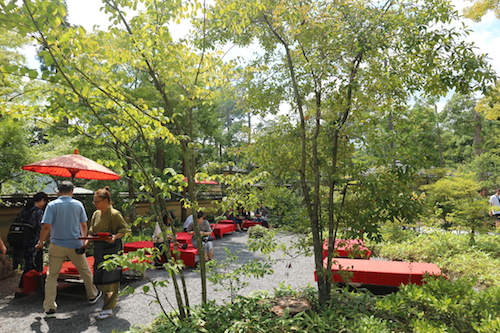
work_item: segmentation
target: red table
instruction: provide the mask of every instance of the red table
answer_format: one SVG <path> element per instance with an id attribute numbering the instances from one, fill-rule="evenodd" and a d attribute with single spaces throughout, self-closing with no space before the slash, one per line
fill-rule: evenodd
<path id="1" fill-rule="evenodd" d="M 230 224 L 235 225 L 235 222 L 232 220 L 221 220 L 217 222 L 219 223 L 217 224 Z"/>
<path id="2" fill-rule="evenodd" d="M 197 258 L 198 252 L 196 248 L 192 245 L 190 243 L 186 249 L 178 248 L 177 247 L 177 251 L 179 251 L 179 254 L 173 252 L 174 256 L 178 259 L 182 260 L 183 261 L 185 266 L 188 267 L 196 267 Z M 171 244 L 170 247 L 171 251 L 173 251 L 173 244 Z"/>
<path id="3" fill-rule="evenodd" d="M 254 226 L 259 225 L 261 226 L 262 224 L 263 223 L 259 222 L 248 220 L 244 220 L 241 227 L 245 229 L 247 229 Z"/>
<path id="4" fill-rule="evenodd" d="M 357 259 L 334 258 L 332 261 L 333 281 L 338 282 L 356 283 L 369 285 L 392 286 L 398 286 L 411 283 L 419 285 L 423 284 L 422 280 L 425 274 L 436 275 L 442 275 L 440 268 L 436 265 L 432 263 L 409 262 Z M 352 276 L 344 280 L 343 275 L 347 274 Z M 327 264 L 327 258 L 323 261 L 325 269 Z M 314 271 L 315 279 L 317 282 L 317 273 Z"/>
<path id="5" fill-rule="evenodd" d="M 226 224 L 222 223 L 224 224 L 211 224 L 211 226 L 215 235 L 217 238 L 221 238 L 226 234 L 234 232 L 236 229 L 236 227 L 234 223 L 230 224 Z"/>
<path id="6" fill-rule="evenodd" d="M 179 232 L 177 233 L 176 234 L 176 239 L 178 243 L 183 243 L 192 244 L 192 235 L 191 235 L 186 232 Z"/>
<path id="7" fill-rule="evenodd" d="M 175 257 L 183 261 L 185 266 L 190 267 L 196 267 L 196 257 L 198 253 L 196 248 L 195 248 L 189 243 L 186 249 L 178 248 L 179 255 Z M 139 241 L 137 242 L 128 243 L 124 244 L 124 252 L 132 252 L 142 248 L 153 248 L 154 246 L 153 241 Z M 173 250 L 173 243 L 170 244 L 170 249 Z"/>
<path id="8" fill-rule="evenodd" d="M 362 258 L 366 259 L 370 258 L 372 254 L 371 250 L 367 248 L 364 244 L 363 240 L 359 239 L 335 239 L 335 250 L 333 254 L 334 257 L 355 258 Z M 328 240 L 325 240 L 323 244 L 323 249 L 322 253 L 323 259 L 327 257 L 328 251 Z"/>
<path id="9" fill-rule="evenodd" d="M 130 252 L 137 251 L 138 249 L 149 248 L 154 248 L 154 245 L 152 241 L 136 241 L 138 242 L 125 243 L 124 246 L 124 250 L 123 250 L 125 253 Z"/>

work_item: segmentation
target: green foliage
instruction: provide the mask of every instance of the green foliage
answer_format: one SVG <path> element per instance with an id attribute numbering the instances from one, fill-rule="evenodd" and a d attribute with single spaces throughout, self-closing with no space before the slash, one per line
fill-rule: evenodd
<path id="1" fill-rule="evenodd" d="M 278 227 L 299 233 L 308 231 L 308 222 L 307 211 L 303 204 L 302 199 L 293 188 L 277 186 L 270 184 L 265 186 L 260 196 L 261 200 L 270 212 L 269 224 L 274 227 Z"/>
<path id="2" fill-rule="evenodd" d="M 406 228 L 402 228 L 400 224 L 396 223 L 386 223 L 380 227 L 380 231 L 382 239 L 384 242 L 389 244 L 394 243 L 399 243 L 408 242 L 412 240 L 417 237 L 417 233 L 412 229 Z"/>
<path id="3" fill-rule="evenodd" d="M 150 326 L 141 331 L 153 330 L 157 332 L 209 332 L 213 333 L 224 332 L 339 332 L 374 332 L 368 330 L 376 328 L 380 324 L 379 329 L 385 326 L 391 328 L 389 321 L 369 315 L 376 299 L 368 294 L 346 293 L 340 290 L 333 295 L 334 302 L 330 305 L 317 308 L 313 311 L 300 313 L 293 317 L 285 311 L 285 316 L 277 316 L 270 311 L 270 305 L 272 299 L 269 295 L 263 294 L 250 298 L 239 297 L 231 304 L 222 305 L 208 304 L 202 307 L 198 307 L 192 310 L 192 316 L 188 319 L 182 321 L 175 318 L 172 323 L 164 318 L 159 318 Z M 287 292 L 275 291 L 275 297 L 286 295 L 301 297 L 310 293 L 306 291 L 293 291 L 287 288 Z M 385 332 L 382 330 L 377 330 L 376 332 Z"/>
<path id="4" fill-rule="evenodd" d="M 487 234 L 476 235 L 477 239 L 475 245 L 474 243 L 474 248 L 486 253 L 490 256 L 496 259 L 500 259 L 500 235 L 496 234 L 495 235 Z"/>
<path id="5" fill-rule="evenodd" d="M 425 279 L 426 283 L 421 286 L 411 284 L 402 286 L 399 292 L 382 298 L 375 303 L 377 310 L 382 311 L 382 316 L 401 323 L 403 331 L 414 332 L 474 332 L 478 329 L 482 330 L 486 327 L 492 327 L 496 323 L 491 319 L 500 317 L 500 288 L 496 287 L 481 291 L 475 290 L 473 282 L 466 279 L 460 279 L 453 281 L 442 278 L 435 278 L 429 277 Z"/>
<path id="6" fill-rule="evenodd" d="M 16 66 L 24 66 L 26 61 L 25 56 L 18 50 L 29 41 L 25 38 L 18 36 L 15 31 L 1 27 L 0 28 L 0 100 L 2 104 L 0 107 L 0 114 L 2 114 L 16 110 L 23 109 L 24 106 L 19 102 L 23 100 L 23 86 L 26 84 L 22 82 L 22 78 L 16 75 L 9 75 L 12 70 L 16 68 Z"/>
<path id="7" fill-rule="evenodd" d="M 491 11 L 494 13 L 497 18 L 500 18 L 500 1 L 496 0 L 472 0 L 472 5 L 465 8 L 464 11 L 464 15 L 469 18 L 477 22 L 481 20 L 484 15 Z"/>
<path id="8" fill-rule="evenodd" d="M 462 174 L 456 174 L 444 177 L 429 185 L 423 185 L 422 188 L 427 192 L 427 202 L 430 207 L 434 207 L 440 216 L 445 222 L 449 222 L 459 226 L 470 228 L 471 242 L 474 238 L 474 233 L 483 223 L 489 209 L 487 201 L 478 197 L 477 190 L 481 187 L 474 179 L 474 175 L 470 174 L 460 175 Z"/>
<path id="9" fill-rule="evenodd" d="M 276 161 L 285 164 L 283 177 L 292 177 L 290 171 L 295 171 L 294 182 L 300 179 L 301 194 L 307 210 L 315 251 L 321 250 L 320 239 L 327 225 L 331 234 L 336 233 L 340 218 L 357 234 L 366 232 L 370 237 L 376 237 L 378 220 L 399 213 L 395 218 L 408 218 L 399 202 L 381 201 L 377 205 L 385 204 L 373 221 L 369 213 L 378 207 L 374 205 L 362 211 L 350 208 L 351 216 L 344 220 L 341 200 L 336 200 L 336 194 L 342 192 L 349 178 L 359 179 L 358 172 L 352 170 L 356 142 L 370 142 L 361 132 L 363 122 L 371 117 L 375 118 L 397 110 L 408 101 L 412 93 L 436 96 L 444 94 L 452 87 L 461 92 L 477 89 L 484 90 L 496 77 L 483 56 L 475 56 L 472 45 L 461 40 L 466 31 L 448 28 L 450 22 L 460 18 L 449 3 L 440 1 L 388 2 L 379 6 L 365 1 L 334 3 L 327 1 L 249 1 L 219 0 L 209 8 L 203 27 L 208 26 L 208 41 L 213 48 L 220 43 L 233 43 L 241 47 L 256 43 L 264 50 L 253 63 L 261 76 L 266 78 L 255 91 L 272 91 L 277 81 L 282 84 L 283 90 L 276 90 L 280 100 L 291 105 L 291 114 L 298 119 L 285 128 L 285 120 L 280 124 L 285 136 L 278 131 L 270 131 L 273 142 L 266 141 L 270 151 L 279 153 L 268 160 L 262 159 L 258 166 L 280 171 Z M 321 286 L 324 281 L 319 279 L 322 300 L 327 301 L 329 285 Z M 402 202 L 408 203 L 410 198 L 405 192 Z M 396 162 L 392 155 L 385 164 Z M 261 152 L 268 157 L 272 153 Z M 360 200 L 359 206 L 367 203 Z M 253 99 L 260 98 L 258 92 Z"/>
<path id="10" fill-rule="evenodd" d="M 232 253 L 226 248 L 224 248 L 226 257 L 222 262 L 210 261 L 207 265 L 208 280 L 218 286 L 214 290 L 229 290 L 231 303 L 234 303 L 237 298 L 239 291 L 248 285 L 248 281 L 244 278 L 262 278 L 267 274 L 273 274 L 272 266 L 269 261 L 255 259 L 240 265 L 236 263 L 238 259 L 238 252 Z"/>
<path id="11" fill-rule="evenodd" d="M 360 176 L 372 165 L 355 162 L 357 144 L 373 145 L 364 152 L 376 152 L 378 164 L 386 168 L 399 159 L 404 165 L 427 166 L 436 161 L 436 150 L 432 151 L 433 123 L 428 106 L 409 110 L 404 106 L 413 92 L 435 95 L 445 94 L 452 87 L 460 91 L 484 90 L 494 76 L 483 56 L 474 55 L 472 45 L 461 41 L 467 31 L 448 27 L 458 16 L 449 3 L 432 0 L 388 3 L 384 6 L 374 6 L 370 2 L 345 3 L 289 1 L 246 1 L 222 0 L 203 10 L 204 20 L 198 20 L 198 1 L 144 1 L 142 9 L 126 21 L 121 13 L 137 8 L 138 1 L 105 2 L 103 8 L 113 26 L 107 31 L 86 31 L 82 27 L 65 25 L 67 14 L 64 3 L 53 1 L 0 1 L 0 32 L 5 36 L 20 40 L 27 36 L 43 47 L 40 54 L 46 66 L 39 75 L 10 54 L 1 60 L 3 86 L 2 96 L 11 96 L 21 78 L 35 82 L 40 79 L 51 83 L 38 107 L 21 112 L 17 106 L 7 105 L 21 117 L 48 114 L 52 125 L 74 137 L 81 134 L 89 138 L 85 145 L 100 148 L 93 152 L 116 170 L 123 170 L 131 195 L 136 189 L 144 193 L 135 200 L 146 200 L 153 204 L 157 220 L 166 212 L 165 199 L 173 192 L 182 193 L 185 205 L 197 209 L 196 194 L 191 181 L 187 194 L 179 179 L 181 170 L 193 178 L 198 166 L 218 157 L 239 159 L 247 132 L 236 133 L 246 113 L 275 113 L 281 102 L 291 103 L 293 112 L 298 111 L 298 119 L 277 122 L 274 131 L 263 131 L 249 155 L 264 172 L 246 177 L 239 175 L 227 177 L 227 196 L 220 206 L 225 211 L 241 205 L 251 211 L 260 200 L 270 207 L 278 225 L 286 225 L 302 233 L 304 222 L 312 223 L 316 245 L 327 221 L 340 220 L 345 233 L 377 235 L 379 222 L 414 223 L 421 211 L 420 198 L 410 186 L 412 173 L 400 168 L 365 177 Z M 219 49 L 229 41 L 244 46 L 257 41 L 264 51 L 244 72 L 246 80 L 241 94 L 231 87 L 242 77 L 234 62 L 224 62 Z M 478 223 L 479 204 L 462 192 L 460 197 L 449 196 L 438 202 L 449 218 L 474 230 Z M 194 27 L 201 38 L 174 39 L 166 27 L 195 17 Z M 269 186 L 269 194 L 260 192 L 254 185 L 267 177 L 277 184 L 292 184 L 293 191 Z M 335 196 L 350 179 L 355 179 L 357 190 L 348 193 L 346 207 L 341 207 L 341 196 Z M 383 326 L 383 322 L 371 317 L 354 321 Z M 393 132 L 384 122 L 398 121 L 401 126 Z M 319 323 L 317 330 L 335 329 L 327 323 Z M 454 141 L 468 146 L 468 137 L 462 136 Z M 335 199 L 328 208 L 326 200 L 330 191 Z M 243 320 L 232 329 L 244 330 L 246 324 Z M 421 157 L 413 154 L 419 147 L 426 147 Z M 296 186 L 301 175 L 302 186 L 299 192 Z M 396 144 L 391 151 L 386 139 Z M 172 275 L 179 268 L 172 262 Z M 296 193 L 304 196 L 303 203 Z"/>
<path id="12" fill-rule="evenodd" d="M 392 242 L 389 238 L 385 243 L 377 245 L 378 255 L 391 260 L 397 260 L 423 262 L 431 262 L 436 264 L 442 269 L 443 273 L 452 279 L 467 277 L 475 279 L 477 287 L 482 288 L 494 286 L 500 286 L 500 282 L 497 277 L 500 275 L 500 247 L 498 244 L 500 241 L 500 236 L 496 235 L 477 235 L 475 243 L 471 246 L 468 235 L 459 235 L 448 232 L 433 232 L 419 235 L 408 239 L 400 243 Z"/>
<path id="13" fill-rule="evenodd" d="M 440 147 L 445 165 L 451 167 L 462 163 L 471 161 L 477 155 L 477 148 L 481 153 L 483 149 L 482 142 L 484 141 L 483 137 L 490 135 L 483 125 L 483 118 L 474 108 L 476 104 L 476 100 L 473 96 L 469 95 L 454 94 L 439 114 L 440 128 L 442 133 L 441 137 L 442 143 Z"/>
<path id="14" fill-rule="evenodd" d="M 489 254 L 473 248 L 465 252 L 458 254 L 452 257 L 441 258 L 437 263 L 447 275 L 454 279 L 458 277 L 467 277 L 475 280 L 475 284 L 476 288 L 484 289 L 491 287 L 498 287 L 500 284 L 498 277 L 500 273 L 500 259 L 494 259 Z"/>
<path id="15" fill-rule="evenodd" d="M 366 234 L 368 238 L 376 238 L 379 233 L 378 227 L 384 223 L 396 223 L 400 225 L 412 225 L 416 223 L 423 212 L 423 196 L 414 190 L 413 185 L 413 172 L 411 167 L 399 166 L 388 167 L 380 168 L 365 176 L 360 176 L 359 182 L 348 188 L 344 211 L 337 213 L 342 216 L 343 223 L 341 227 L 351 230 L 345 236 L 349 238 L 355 238 L 359 237 L 359 233 Z"/>
<path id="16" fill-rule="evenodd" d="M 500 168 L 500 156 L 497 151 L 485 151 L 479 156 L 475 157 L 472 162 L 462 166 L 470 170 L 475 170 L 478 176 L 478 181 L 481 181 L 482 185 L 487 187 L 492 195 L 500 183 L 500 174 L 493 171 Z M 491 142 L 486 146 L 496 146 L 497 143 Z M 491 137 L 493 138 L 498 137 L 496 133 Z"/>
<path id="17" fill-rule="evenodd" d="M 28 161 L 28 136 L 24 131 L 23 126 L 24 126 L 23 122 L 13 119 L 9 116 L 0 114 L 0 194 L 2 191 L 2 184 L 16 175 L 20 173 L 21 167 L 23 165 Z"/>
<path id="18" fill-rule="evenodd" d="M 221 201 L 214 202 L 218 209 L 226 214 L 236 210 L 241 207 L 246 211 L 253 211 L 258 207 L 258 203 L 261 202 L 260 191 L 256 184 L 268 177 L 268 173 L 266 172 L 257 171 L 248 174 L 238 173 L 227 175 L 219 175 L 214 178 L 224 185 L 224 196 Z M 215 163 L 211 163 L 208 168 L 209 170 L 220 169 L 222 164 Z"/>
<path id="19" fill-rule="evenodd" d="M 375 332 L 419 332 L 423 333 L 434 332 L 496 332 L 499 324 L 498 319 L 500 312 L 500 288 L 494 288 L 483 291 L 474 290 L 472 281 L 464 279 L 452 282 L 446 279 L 426 278 L 426 282 L 423 286 L 413 285 L 405 285 L 396 293 L 381 297 L 377 297 L 369 293 L 351 292 L 341 289 L 333 291 L 331 304 L 315 307 L 312 311 L 300 313 L 292 317 L 285 312 L 284 317 L 278 317 L 269 311 L 270 295 L 263 294 L 249 298 L 238 297 L 233 303 L 224 305 L 207 304 L 202 307 L 197 307 L 191 311 L 192 316 L 182 321 L 174 316 L 171 321 L 163 316 L 158 318 L 150 325 L 136 332 L 209 332 L 213 333 L 242 332 Z M 288 288 L 284 295 L 280 290 L 275 290 L 275 298 L 280 295 L 303 296 L 303 291 L 294 292 Z"/>
<path id="20" fill-rule="evenodd" d="M 414 106 L 399 105 L 393 106 L 379 105 L 380 111 L 366 116 L 362 121 L 363 126 L 360 126 L 359 131 L 361 149 L 364 154 L 363 158 L 372 161 L 376 165 L 390 165 L 396 162 L 406 166 L 410 166 L 415 170 L 440 166 L 440 160 L 438 142 L 438 128 L 433 100 L 427 100 L 417 99 Z"/>
<path id="21" fill-rule="evenodd" d="M 381 256 L 390 260 L 402 260 L 428 262 L 438 262 L 440 257 L 451 257 L 463 252 L 467 247 L 467 238 L 463 235 L 455 235 L 451 233 L 441 232 L 437 232 L 433 233 L 429 233 L 421 234 L 414 238 L 409 239 L 401 243 L 390 242 L 388 243 L 384 243 L 380 254 Z"/>
<path id="22" fill-rule="evenodd" d="M 264 254 L 269 254 L 275 251 L 280 247 L 276 240 L 277 231 L 270 229 L 258 225 L 250 228 L 247 233 L 248 237 L 247 244 L 249 249 L 254 252 L 260 252 Z"/>

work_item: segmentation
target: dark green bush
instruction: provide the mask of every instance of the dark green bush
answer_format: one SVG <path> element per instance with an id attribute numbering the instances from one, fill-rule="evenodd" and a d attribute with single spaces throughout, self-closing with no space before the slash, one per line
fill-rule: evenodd
<path id="1" fill-rule="evenodd" d="M 376 296 L 363 290 L 351 291 L 344 289 L 334 289 L 330 305 L 319 307 L 313 299 L 313 310 L 292 316 L 286 313 L 280 317 L 270 311 L 269 295 L 262 294 L 251 297 L 239 297 L 231 304 L 217 305 L 213 303 L 191 309 L 191 317 L 181 320 L 175 314 L 169 319 L 164 316 L 158 317 L 153 324 L 139 332 L 203 332 L 216 333 L 257 332 L 332 332 L 359 333 L 400 332 L 448 332 L 452 333 L 473 332 L 499 332 L 500 321 L 500 288 L 497 287 L 479 291 L 474 288 L 474 281 L 470 279 L 460 279 L 453 281 L 443 278 L 428 277 L 424 286 L 410 285 L 402 286 L 399 292 L 384 296 Z M 275 296 L 311 296 L 311 288 L 298 293 L 287 287 L 277 291 Z"/>
<path id="2" fill-rule="evenodd" d="M 476 332 L 486 327 L 497 324 L 494 319 L 500 317 L 500 288 L 492 288 L 482 291 L 475 290 L 473 281 L 466 279 L 459 279 L 453 282 L 446 278 L 426 278 L 427 283 L 421 286 L 413 285 L 404 285 L 399 292 L 389 295 L 378 300 L 376 307 L 385 318 L 401 324 L 405 332 Z M 426 326 L 429 330 L 425 331 Z"/>

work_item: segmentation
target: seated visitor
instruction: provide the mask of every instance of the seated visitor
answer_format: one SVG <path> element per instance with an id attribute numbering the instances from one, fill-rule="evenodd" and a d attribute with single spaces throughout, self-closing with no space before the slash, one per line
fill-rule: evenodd
<path id="1" fill-rule="evenodd" d="M 208 261 L 213 259 L 214 248 L 213 243 L 211 239 L 212 230 L 209 222 L 204 219 L 204 213 L 200 210 L 197 215 L 197 222 L 199 226 L 200 233 L 202 237 L 202 241 L 204 248 L 204 252 L 205 260 Z M 187 227 L 187 232 L 192 235 L 192 242 L 194 247 L 198 248 L 196 240 L 196 236 L 194 230 L 194 222 Z"/>
<path id="2" fill-rule="evenodd" d="M 258 207 L 255 211 L 255 216 L 254 221 L 259 222 L 265 227 L 269 227 L 268 220 L 269 210 L 268 212 L 267 208 L 262 205 L 262 203 L 258 203 Z"/>

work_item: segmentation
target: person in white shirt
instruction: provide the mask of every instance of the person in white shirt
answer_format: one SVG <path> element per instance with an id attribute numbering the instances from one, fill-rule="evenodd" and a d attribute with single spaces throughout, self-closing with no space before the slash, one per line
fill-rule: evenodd
<path id="1" fill-rule="evenodd" d="M 158 266 L 162 266 L 166 259 L 165 253 L 163 252 L 164 242 L 164 238 L 162 230 L 158 221 L 157 223 L 156 221 L 152 239 L 154 246 L 162 251 L 162 256 L 154 258 L 154 265 L 160 267 Z M 173 233 L 171 225 L 171 220 L 167 214 L 162 217 L 163 222 L 167 229 L 167 247 L 170 251 L 170 243 L 172 239 L 172 235 Z M 172 219 L 176 219 L 173 213 L 170 213 Z"/>
<path id="2" fill-rule="evenodd" d="M 194 222 L 192 213 L 191 215 L 188 216 L 185 221 L 183 225 L 183 230 L 186 232 L 189 225 Z"/>
<path id="3" fill-rule="evenodd" d="M 492 207 L 490 211 L 490 216 L 496 216 L 497 219 L 496 224 L 496 228 L 500 228 L 500 188 L 497 188 L 496 193 L 490 197 L 489 202 L 491 207 Z"/>
<path id="4" fill-rule="evenodd" d="M 199 226 L 200 233 L 202 237 L 202 241 L 204 248 L 204 255 L 206 261 L 212 260 L 214 255 L 214 248 L 213 244 L 211 240 L 213 239 L 211 235 L 212 234 L 212 230 L 209 222 L 205 220 L 203 211 L 198 211 L 197 218 L 197 222 Z M 194 221 L 187 227 L 187 232 L 192 235 L 192 240 L 193 246 L 197 248 L 197 245 L 194 228 Z"/>

